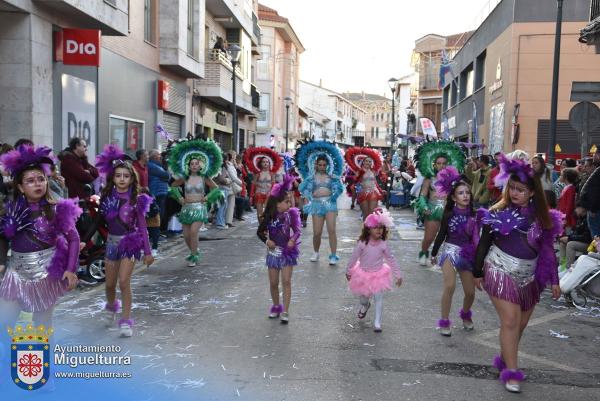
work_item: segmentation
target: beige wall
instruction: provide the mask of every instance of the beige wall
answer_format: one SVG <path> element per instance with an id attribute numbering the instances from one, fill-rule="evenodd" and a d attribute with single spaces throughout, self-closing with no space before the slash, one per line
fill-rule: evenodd
<path id="1" fill-rule="evenodd" d="M 537 137 L 538 119 L 550 119 L 550 106 L 553 65 L 554 39 L 555 23 L 521 23 L 512 25 L 487 48 L 485 77 L 486 95 L 484 124 L 480 126 L 480 136 L 488 143 L 490 112 L 490 106 L 499 102 L 505 101 L 505 112 L 504 149 L 508 151 L 516 149 L 522 149 L 532 154 L 537 152 Z M 562 26 L 561 59 L 560 63 L 558 115 L 559 121 L 568 119 L 569 111 L 577 103 L 569 101 L 572 81 L 600 81 L 600 55 L 594 53 L 592 48 L 584 46 L 578 42 L 579 30 L 585 26 L 585 22 L 565 22 Z M 520 125 L 520 140 L 515 146 L 510 143 L 513 110 L 516 103 L 520 103 L 520 112 L 518 120 Z M 490 96 L 489 88 L 496 80 L 496 66 L 499 59 L 502 63 L 502 75 L 503 87 Z"/>

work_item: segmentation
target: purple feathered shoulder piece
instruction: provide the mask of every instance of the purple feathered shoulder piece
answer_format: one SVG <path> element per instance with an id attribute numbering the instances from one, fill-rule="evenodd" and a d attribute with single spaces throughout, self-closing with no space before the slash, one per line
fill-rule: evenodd
<path id="1" fill-rule="evenodd" d="M 146 194 L 139 194 L 137 198 L 136 207 L 137 210 L 144 215 L 148 212 L 153 201 L 152 197 Z"/>
<path id="2" fill-rule="evenodd" d="M 518 159 L 512 159 L 503 154 L 500 154 L 498 163 L 500 171 L 494 180 L 494 186 L 501 188 L 505 186 L 512 175 L 516 175 L 522 183 L 526 183 L 528 179 L 534 177 L 534 172 L 531 166 L 527 161 Z"/>
<path id="3" fill-rule="evenodd" d="M 461 175 L 456 168 L 452 166 L 448 166 L 440 171 L 437 175 L 434 185 L 438 194 L 445 197 L 449 195 L 452 191 L 454 187 L 461 179 Z"/>
<path id="4" fill-rule="evenodd" d="M 293 176 L 288 174 L 285 174 L 284 178 L 283 176 L 283 181 L 272 186 L 271 195 L 275 197 L 279 197 L 288 192 L 292 190 L 294 180 L 297 179 Z"/>
<path id="5" fill-rule="evenodd" d="M 75 228 L 75 223 L 82 213 L 82 209 L 78 206 L 79 198 L 75 198 L 71 199 L 65 199 L 58 201 L 55 207 L 55 214 L 54 225 L 56 232 L 60 233 L 64 233 L 74 228 Z"/>
<path id="6" fill-rule="evenodd" d="M 27 168 L 33 166 L 39 167 L 47 176 L 51 175 L 51 168 L 55 163 L 55 158 L 52 154 L 52 150 L 48 147 L 44 146 L 36 147 L 29 145 L 20 145 L 15 149 L 0 156 L 0 163 L 9 174 L 14 177 Z"/>
<path id="7" fill-rule="evenodd" d="M 113 144 L 106 144 L 102 152 L 96 156 L 96 167 L 100 173 L 105 177 L 111 175 L 115 167 L 117 167 L 119 162 L 124 162 L 132 159 L 127 155 L 117 146 Z"/>
<path id="8" fill-rule="evenodd" d="M 496 232 L 502 235 L 507 235 L 512 231 L 516 229 L 524 230 L 528 224 L 528 220 L 527 217 L 521 214 L 518 209 L 509 207 L 505 209 L 496 211 L 489 211 L 485 209 L 478 209 L 477 214 L 478 220 L 481 224 L 490 226 L 492 232 Z"/>

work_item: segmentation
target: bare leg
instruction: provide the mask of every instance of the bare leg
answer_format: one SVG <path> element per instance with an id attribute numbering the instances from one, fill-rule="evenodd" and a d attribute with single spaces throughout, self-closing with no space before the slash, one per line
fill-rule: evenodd
<path id="1" fill-rule="evenodd" d="M 284 301 L 284 311 L 289 312 L 292 291 L 291 286 L 291 281 L 293 270 L 293 266 L 284 266 L 281 272 L 282 278 L 283 295 Z"/>
<path id="2" fill-rule="evenodd" d="M 522 314 L 519 305 L 494 297 L 490 297 L 495 307 L 500 319 L 500 339 L 501 355 L 506 364 L 507 368 L 513 370 L 517 369 L 518 363 L 518 348 L 521 330 L 520 326 Z M 508 381 L 512 384 L 516 383 L 513 381 Z"/>
<path id="3" fill-rule="evenodd" d="M 262 203 L 258 203 L 256 204 L 257 218 L 259 222 L 260 223 L 264 210 L 264 204 Z"/>
<path id="4" fill-rule="evenodd" d="M 443 291 L 441 299 L 441 318 L 445 320 L 449 318 L 450 311 L 452 302 L 452 299 L 456 284 L 456 272 L 449 259 L 446 259 L 442 267 L 443 277 Z"/>
<path id="5" fill-rule="evenodd" d="M 332 254 L 336 254 L 337 248 L 337 239 L 336 224 L 336 220 L 337 214 L 334 212 L 328 212 L 325 217 L 326 222 L 327 224 L 327 228 L 329 240 L 330 249 Z"/>
<path id="6" fill-rule="evenodd" d="M 268 274 L 270 287 L 270 291 L 273 305 L 278 305 L 280 300 L 279 297 L 279 269 L 269 268 L 268 270 Z"/>
<path id="7" fill-rule="evenodd" d="M 18 302 L 11 301 L 5 300 L 0 298 L 0 332 L 3 334 L 0 334 L 0 339 L 5 334 L 8 327 L 13 327 L 17 320 L 21 311 L 21 308 Z"/>
<path id="8" fill-rule="evenodd" d="M 535 308 L 536 307 L 532 307 L 530 310 L 521 312 L 520 329 L 519 338 L 519 342 L 528 323 L 530 318 Z"/>
<path id="9" fill-rule="evenodd" d="M 122 300 L 122 319 L 130 319 L 132 304 L 131 277 L 135 262 L 133 259 L 128 259 L 124 258 L 120 260 L 119 277 L 119 286 L 121 294 Z"/>
<path id="10" fill-rule="evenodd" d="M 118 279 L 119 271 L 119 262 L 105 259 L 105 292 L 108 305 L 113 305 L 115 301 L 116 297 L 116 287 Z"/>
<path id="11" fill-rule="evenodd" d="M 470 310 L 474 302 L 475 294 L 475 289 L 473 275 L 470 271 L 466 271 L 459 272 L 464 293 L 463 307 L 463 311 L 467 312 Z"/>
<path id="12" fill-rule="evenodd" d="M 191 249 L 190 238 L 191 238 L 190 229 L 191 226 L 186 224 L 182 225 L 184 240 L 188 249 Z"/>
<path id="13" fill-rule="evenodd" d="M 428 251 L 429 248 L 435 239 L 435 238 L 440 227 L 440 222 L 431 220 L 425 220 L 425 230 L 424 237 L 422 241 L 422 251 L 424 252 Z"/>
<path id="14" fill-rule="evenodd" d="M 188 227 L 190 227 L 189 232 L 189 244 L 190 252 L 195 255 L 198 251 L 198 235 L 199 229 L 202 223 L 200 222 L 194 222 Z"/>
<path id="15" fill-rule="evenodd" d="M 377 207 L 379 202 L 376 200 L 369 200 L 368 203 L 368 210 L 369 208 L 368 214 L 374 213 L 373 212 Z"/>
<path id="16" fill-rule="evenodd" d="M 320 248 L 324 222 L 325 222 L 325 218 L 322 216 L 312 215 L 313 223 L 313 248 L 314 252 L 318 252 Z"/>
<path id="17" fill-rule="evenodd" d="M 361 209 L 363 221 L 364 221 L 369 214 L 368 211 L 369 210 L 368 201 L 364 201 L 359 204 L 359 205 Z"/>

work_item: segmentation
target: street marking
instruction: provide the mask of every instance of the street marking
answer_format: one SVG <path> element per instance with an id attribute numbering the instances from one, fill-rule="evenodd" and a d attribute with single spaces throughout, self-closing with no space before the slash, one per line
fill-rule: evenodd
<path id="1" fill-rule="evenodd" d="M 527 326 L 528 327 L 534 326 L 552 321 L 553 320 L 568 316 L 572 311 L 559 311 L 561 312 L 556 312 L 546 315 L 530 320 Z M 499 329 L 488 330 L 490 331 L 483 332 L 476 336 L 483 339 L 487 339 L 499 336 L 500 329 Z"/>

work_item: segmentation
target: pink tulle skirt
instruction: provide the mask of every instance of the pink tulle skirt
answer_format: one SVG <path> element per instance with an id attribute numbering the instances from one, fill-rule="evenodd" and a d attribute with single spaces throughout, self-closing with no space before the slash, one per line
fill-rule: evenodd
<path id="1" fill-rule="evenodd" d="M 391 290 L 393 279 L 392 270 L 390 266 L 384 263 L 381 268 L 375 271 L 367 271 L 359 267 L 359 262 L 349 270 L 351 277 L 349 283 L 349 287 L 352 293 L 356 295 L 370 297 L 378 293 Z"/>

